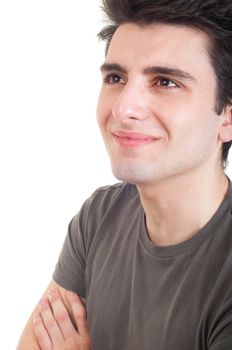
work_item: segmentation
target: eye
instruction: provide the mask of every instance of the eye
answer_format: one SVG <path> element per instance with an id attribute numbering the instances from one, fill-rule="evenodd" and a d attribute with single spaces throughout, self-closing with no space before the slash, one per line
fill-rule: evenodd
<path id="1" fill-rule="evenodd" d="M 159 78 L 157 81 L 157 86 L 167 88 L 178 88 L 179 86 L 173 81 L 167 78 Z"/>
<path id="2" fill-rule="evenodd" d="M 118 84 L 123 82 L 123 80 L 119 75 L 115 74 L 110 74 L 103 78 L 104 83 L 109 84 Z"/>

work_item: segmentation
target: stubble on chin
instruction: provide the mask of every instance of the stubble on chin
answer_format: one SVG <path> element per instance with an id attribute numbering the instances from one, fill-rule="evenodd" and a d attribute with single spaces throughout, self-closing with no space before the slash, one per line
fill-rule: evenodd
<path id="1" fill-rule="evenodd" d="M 118 180 L 132 184 L 137 185 L 149 182 L 151 181 L 153 176 L 151 176 L 151 174 L 146 165 L 139 164 L 135 162 L 126 161 L 120 162 L 112 162 L 111 160 L 111 165 L 112 171 L 114 175 Z"/>

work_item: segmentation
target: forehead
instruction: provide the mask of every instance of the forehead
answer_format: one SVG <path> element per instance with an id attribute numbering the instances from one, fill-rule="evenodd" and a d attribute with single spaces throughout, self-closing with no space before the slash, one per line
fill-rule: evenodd
<path id="1" fill-rule="evenodd" d="M 128 67 L 141 67 L 152 65 L 162 65 L 172 66 L 186 70 L 196 70 L 196 74 L 199 69 L 208 71 L 212 73 L 212 68 L 208 52 L 209 42 L 208 35 L 199 30 L 182 25 L 156 24 L 141 26 L 134 24 L 128 23 L 120 26 L 116 31 L 111 41 L 108 52 L 106 57 L 106 61 L 113 61 Z"/>

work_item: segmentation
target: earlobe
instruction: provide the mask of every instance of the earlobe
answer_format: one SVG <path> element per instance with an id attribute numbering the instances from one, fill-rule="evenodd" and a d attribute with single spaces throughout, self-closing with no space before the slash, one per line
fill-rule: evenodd
<path id="1" fill-rule="evenodd" d="M 227 106 L 222 116 L 223 119 L 219 134 L 219 138 L 222 142 L 222 143 L 231 141 L 232 139 L 232 105 L 228 105 L 230 106 Z"/>

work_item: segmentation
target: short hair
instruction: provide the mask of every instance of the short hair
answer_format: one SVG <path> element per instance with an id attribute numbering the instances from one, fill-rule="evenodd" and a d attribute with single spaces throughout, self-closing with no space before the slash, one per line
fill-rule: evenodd
<path id="1" fill-rule="evenodd" d="M 98 37 L 102 40 L 106 42 L 106 52 L 107 52 L 112 38 L 115 32 L 120 25 L 127 23 L 132 23 L 143 26 L 158 23 L 182 25 L 198 29 L 207 34 L 210 40 L 210 46 L 208 49 L 209 56 L 217 79 L 217 85 L 215 111 L 219 115 L 222 113 L 225 107 L 231 104 L 232 98 L 232 0 L 102 0 L 103 4 L 102 8 L 109 23 L 99 32 Z M 225 169 L 227 163 L 228 153 L 232 143 L 231 141 L 222 144 L 222 163 Z"/>

